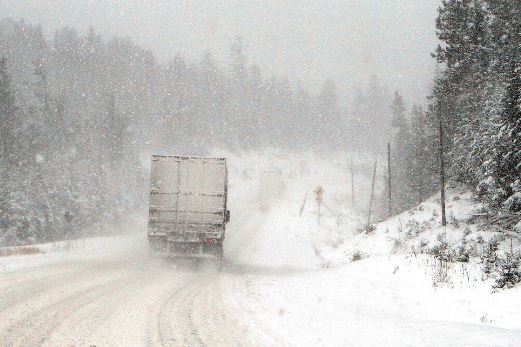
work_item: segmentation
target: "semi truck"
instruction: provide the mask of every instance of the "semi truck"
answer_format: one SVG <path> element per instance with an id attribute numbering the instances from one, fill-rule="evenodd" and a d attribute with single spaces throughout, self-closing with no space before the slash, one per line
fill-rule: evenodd
<path id="1" fill-rule="evenodd" d="M 226 225 L 230 218 L 230 213 L 227 207 L 228 181 L 228 172 L 225 158 L 164 155 L 153 155 L 151 165 L 148 230 L 149 245 L 153 253 L 159 253 L 174 259 L 185 258 L 194 260 L 207 259 L 215 261 L 222 265 L 223 257 L 223 243 L 225 236 Z"/>

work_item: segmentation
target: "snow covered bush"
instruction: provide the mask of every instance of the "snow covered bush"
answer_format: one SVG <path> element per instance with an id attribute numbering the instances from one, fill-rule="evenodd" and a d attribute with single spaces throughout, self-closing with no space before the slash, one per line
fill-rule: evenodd
<path id="1" fill-rule="evenodd" d="M 521 212 L 521 192 L 519 192 L 512 195 L 505 201 L 504 205 L 507 210 L 513 212 Z"/>
<path id="2" fill-rule="evenodd" d="M 366 257 L 366 255 L 360 251 L 359 250 L 355 250 L 351 255 L 351 261 L 353 262 L 358 261 Z"/>
<path id="3" fill-rule="evenodd" d="M 446 235 L 444 233 L 437 235 L 437 243 L 431 248 L 430 252 L 435 258 L 440 259 L 444 261 L 452 261 L 453 257 L 453 252 L 449 249 L 449 244 L 446 239 Z"/>
<path id="4" fill-rule="evenodd" d="M 496 238 L 492 237 L 488 242 L 483 244 L 483 252 L 481 256 L 481 261 L 483 268 L 482 267 L 483 275 L 484 280 L 491 277 L 497 268 L 498 257 L 497 253 L 498 249 L 498 243 Z"/>
<path id="5" fill-rule="evenodd" d="M 517 283 L 521 282 L 521 272 L 520 268 L 521 258 L 521 254 L 517 252 L 512 252 L 507 252 L 503 257 L 498 258 L 498 273 L 495 279 L 493 286 L 494 289 L 501 289 L 505 288 L 509 289 L 514 287 Z"/>
<path id="6" fill-rule="evenodd" d="M 433 286 L 436 286 L 441 283 L 450 283 L 449 271 L 450 263 L 454 258 L 454 252 L 450 250 L 445 234 L 439 234 L 437 238 L 438 243 L 431 248 L 430 253 L 434 256 L 434 260 L 432 278 Z"/>
<path id="7" fill-rule="evenodd" d="M 425 232 L 430 226 L 428 222 L 424 222 L 420 223 L 414 219 L 410 219 L 405 226 L 405 234 L 407 238 L 411 238 L 417 236 L 421 233 Z"/>
<path id="8" fill-rule="evenodd" d="M 467 242 L 465 238 L 464 240 L 463 238 L 462 243 L 458 249 L 457 254 L 457 261 L 462 262 L 468 262 L 470 257 L 469 250 L 468 252 L 467 246 Z"/>

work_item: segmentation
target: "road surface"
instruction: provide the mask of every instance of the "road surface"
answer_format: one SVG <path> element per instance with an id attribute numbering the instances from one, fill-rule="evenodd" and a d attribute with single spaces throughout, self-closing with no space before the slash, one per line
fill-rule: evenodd
<path id="1" fill-rule="evenodd" d="M 140 253 L 118 253 L 117 255 L 67 261 L 24 269 L 0 274 L 0 346 L 195 346 L 218 340 L 219 336 L 201 336 L 197 324 L 216 328 L 221 324 L 229 325 L 225 310 L 211 317 L 211 322 L 194 321 L 191 312 L 195 300 L 211 299 L 203 293 L 214 293 L 222 297 L 216 288 L 219 284 L 219 274 L 211 269 L 198 271 L 187 266 L 179 267 L 164 261 L 147 257 Z M 235 338 L 240 338 L 240 330 L 233 336 L 226 336 L 231 340 L 222 342 L 236 343 Z M 222 306 L 224 301 L 217 304 Z"/>
<path id="2" fill-rule="evenodd" d="M 109 243 L 105 252 L 87 256 L 80 255 L 54 259 L 51 254 L 21 257 L 27 264 L 20 264 L 4 258 L 0 264 L 0 346 L 126 346 L 297 346 L 301 345 L 410 346 L 421 344 L 427 346 L 517 346 L 521 335 L 520 328 L 506 329 L 481 324 L 477 318 L 470 323 L 459 319 L 456 313 L 476 308 L 476 304 L 457 297 L 447 306 L 444 291 L 406 291 L 411 285 L 411 275 L 404 265 L 393 275 L 394 266 L 388 258 L 364 261 L 336 270 L 305 269 L 254 265 L 242 266 L 228 264 L 222 272 L 209 268 L 196 269 L 187 265 L 177 266 L 164 260 L 150 257 L 139 247 L 117 248 Z M 425 269 L 412 267 L 420 276 Z M 368 276 L 378 271 L 379 276 Z"/>

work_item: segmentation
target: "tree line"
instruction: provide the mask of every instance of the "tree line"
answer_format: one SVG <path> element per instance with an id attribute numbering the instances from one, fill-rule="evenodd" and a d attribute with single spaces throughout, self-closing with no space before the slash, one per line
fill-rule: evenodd
<path id="1" fill-rule="evenodd" d="M 105 39 L 92 28 L 83 36 L 72 28 L 59 29 L 50 40 L 40 26 L 10 19 L 0 20 L 0 153 L 2 182 L 0 196 L 0 243 L 38 242 L 74 237 L 86 230 L 101 230 L 104 225 L 124 222 L 133 211 L 143 211 L 146 205 L 146 168 L 151 152 L 203 154 L 216 147 L 244 150 L 272 146 L 292 150 L 356 151 L 369 149 L 384 154 L 387 142 L 391 142 L 393 213 L 398 213 L 422 201 L 439 189 L 439 124 L 444 128 L 445 155 L 449 181 L 473 187 L 482 199 L 497 208 L 520 209 L 521 181 L 521 28 L 520 3 L 504 0 L 444 0 L 435 25 L 440 44 L 433 54 L 439 65 L 427 106 L 407 105 L 399 93 L 392 94 L 374 75 L 367 86 L 358 88 L 350 100 L 338 95 L 335 84 L 327 79 L 315 95 L 284 78 L 264 75 L 257 64 L 248 58 L 246 42 L 239 36 L 230 43 L 228 64 L 218 63 L 208 51 L 196 62 L 189 62 L 180 55 L 165 63 L 158 62 L 151 52 L 124 38 Z"/>
<path id="2" fill-rule="evenodd" d="M 69 27 L 56 31 L 51 39 L 44 36 L 42 26 L 5 18 L 0 23 L 0 89 L 1 145 L 0 243 L 37 242 L 73 237 L 86 231 L 101 230 L 104 225 L 123 222 L 134 210 L 143 213 L 146 202 L 146 168 L 151 153 L 205 154 L 214 147 L 245 150 L 272 146 L 296 150 L 343 150 L 364 146 L 355 134 L 372 132 L 366 129 L 377 124 L 364 117 L 367 110 L 377 108 L 374 101 L 382 95 L 359 98 L 359 112 L 350 114 L 339 104 L 335 83 L 327 79 L 317 93 L 313 94 L 284 78 L 264 75 L 257 64 L 248 58 L 246 42 L 240 37 L 234 38 L 230 45 L 228 65 L 217 63 L 210 52 L 206 52 L 198 62 L 189 62 L 180 55 L 165 63 L 158 62 L 152 53 L 127 39 L 117 37 L 105 39 L 92 28 L 84 35 Z M 380 88 L 375 81 L 374 89 Z"/>
<path id="3" fill-rule="evenodd" d="M 450 182 L 470 187 L 475 190 L 480 198 L 494 208 L 510 210 L 516 212 L 521 211 L 521 3 L 508 0 L 443 0 L 436 22 L 436 34 L 441 42 L 433 54 L 440 66 L 428 107 L 423 110 L 415 105 L 407 118 L 403 98 L 396 93 L 392 106 L 393 120 L 392 149 L 393 153 L 392 168 L 396 176 L 392 187 L 396 212 L 406 209 L 426 198 L 440 187 L 438 174 L 439 160 L 439 126 L 443 128 L 444 157 L 446 161 Z"/>

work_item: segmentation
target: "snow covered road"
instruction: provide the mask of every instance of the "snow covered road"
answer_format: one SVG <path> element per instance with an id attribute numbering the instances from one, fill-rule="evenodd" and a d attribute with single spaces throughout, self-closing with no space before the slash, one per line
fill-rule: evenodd
<path id="1" fill-rule="evenodd" d="M 10 274 L 0 274 L 0 346 L 83 346 L 134 345 L 138 346 L 157 345 L 164 345 L 158 326 L 163 307 L 177 290 L 192 283 L 196 275 L 188 271 L 176 271 L 165 264 L 151 262 L 146 259 L 118 258 L 91 259 L 48 265 Z"/>
<path id="2" fill-rule="evenodd" d="M 198 270 L 185 266 L 176 267 L 166 261 L 148 258 L 146 252 L 134 250 L 86 257 L 71 257 L 34 267 L 20 268 L 0 273 L 0 346 L 252 346 L 341 345 L 364 346 L 390 345 L 405 346 L 517 346 L 521 335 L 521 329 L 513 327 L 508 329 L 479 323 L 478 317 L 488 308 L 476 306 L 470 297 L 466 303 L 461 293 L 433 289 L 428 282 L 421 283 L 424 269 L 413 264 L 407 265 L 400 259 L 368 259 L 334 270 L 315 270 L 273 266 L 237 265 L 229 264 L 223 272 L 203 268 Z M 400 264 L 400 269 L 393 271 L 395 264 Z M 380 270 L 379 276 L 368 275 Z"/>
<path id="3" fill-rule="evenodd" d="M 177 266 L 163 259 L 149 257 L 145 249 L 146 241 L 142 237 L 130 236 L 131 242 L 124 240 L 127 236 L 116 238 L 101 238 L 83 250 L 87 254 L 77 254 L 79 250 L 30 256 L 19 256 L 0 258 L 0 305 L 0 346 L 169 346 L 238 345 L 242 346 L 265 345 L 280 345 L 284 340 L 274 331 L 266 330 L 254 315 L 256 302 L 246 302 L 248 292 L 240 293 L 237 281 L 251 273 L 267 275 L 266 269 L 247 266 L 228 266 L 226 270 L 220 273 L 211 268 L 204 267 L 197 269 L 187 264 Z M 93 249 L 97 249 L 94 255 L 88 255 Z"/>

